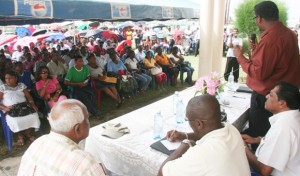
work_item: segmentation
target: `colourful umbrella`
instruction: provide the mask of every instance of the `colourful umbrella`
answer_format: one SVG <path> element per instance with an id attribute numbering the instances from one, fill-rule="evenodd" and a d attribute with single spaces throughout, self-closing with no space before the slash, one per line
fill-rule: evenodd
<path id="1" fill-rule="evenodd" d="M 114 32 L 107 30 L 103 31 L 101 31 L 100 34 L 100 38 L 105 39 L 113 39 L 118 40 L 119 36 L 118 38 L 118 34 L 117 36 Z"/>
<path id="2" fill-rule="evenodd" d="M 75 29 L 79 30 L 86 30 L 90 27 L 89 26 L 88 24 L 83 24 L 81 25 Z"/>
<path id="3" fill-rule="evenodd" d="M 47 34 L 40 34 L 42 35 L 38 35 L 34 37 L 39 41 L 44 39 L 50 36 Z"/>
<path id="4" fill-rule="evenodd" d="M 16 35 L 3 35 L 2 38 L 0 34 L 0 46 L 4 45 L 10 42 L 11 42 L 17 38 L 19 37 Z"/>
<path id="5" fill-rule="evenodd" d="M 128 46 L 132 46 L 132 40 L 123 40 L 123 41 L 119 43 L 116 49 L 117 52 L 119 52 L 123 49 L 123 45 L 126 43 Z"/>
<path id="6" fill-rule="evenodd" d="M 61 33 L 50 33 L 46 35 L 50 35 L 46 38 L 46 41 L 57 40 L 61 40 L 65 39 L 65 36 Z"/>
<path id="7" fill-rule="evenodd" d="M 42 29 L 41 30 L 37 30 L 31 34 L 33 35 L 31 36 L 36 36 L 47 33 L 47 30 L 46 29 Z"/>
<path id="8" fill-rule="evenodd" d="M 75 29 L 70 29 L 72 30 L 68 30 L 68 31 L 64 33 L 64 35 L 67 39 L 67 37 L 72 37 L 78 34 L 79 32 L 79 31 Z"/>
<path id="9" fill-rule="evenodd" d="M 19 37 L 23 37 L 27 35 L 28 36 L 32 35 L 31 34 L 31 33 L 28 28 L 22 27 L 16 27 L 15 31 Z"/>
<path id="10" fill-rule="evenodd" d="M 87 38 L 94 36 L 94 37 L 98 37 L 99 33 L 100 35 L 101 30 L 97 29 L 90 29 L 92 30 L 88 30 L 85 36 Z"/>
<path id="11" fill-rule="evenodd" d="M 32 35 L 36 30 L 34 27 L 30 26 L 29 25 L 28 30 L 29 30 Z"/>
<path id="12" fill-rule="evenodd" d="M 26 46 L 30 47 L 29 46 L 29 45 L 32 41 L 35 45 L 37 42 L 37 41 L 36 37 L 28 36 L 26 36 L 22 38 L 17 40 L 16 44 L 15 42 L 13 49 L 14 47 L 14 50 L 17 50 L 17 46 L 19 45 L 23 47 Z"/>
<path id="13" fill-rule="evenodd" d="M 142 31 L 143 29 L 142 28 L 138 26 L 135 26 L 131 28 L 134 30 L 138 30 Z"/>

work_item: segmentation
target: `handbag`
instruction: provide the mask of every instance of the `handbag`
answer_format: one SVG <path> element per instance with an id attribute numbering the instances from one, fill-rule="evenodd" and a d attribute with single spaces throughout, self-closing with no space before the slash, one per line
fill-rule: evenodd
<path id="1" fill-rule="evenodd" d="M 28 102 L 24 102 L 20 103 L 13 105 L 13 107 L 8 113 L 9 116 L 14 117 L 22 117 L 30 114 L 35 113 L 35 111 Z"/>
<path id="2" fill-rule="evenodd" d="M 151 76 L 152 75 L 156 75 L 162 72 L 162 68 L 160 67 L 154 67 L 150 69 Z"/>

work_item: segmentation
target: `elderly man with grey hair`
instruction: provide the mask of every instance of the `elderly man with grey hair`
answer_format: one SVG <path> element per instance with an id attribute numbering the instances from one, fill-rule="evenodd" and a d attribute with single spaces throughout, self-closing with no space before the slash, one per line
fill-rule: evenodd
<path id="1" fill-rule="evenodd" d="M 89 135 L 89 124 L 87 107 L 78 100 L 69 99 L 61 102 L 53 107 L 49 115 L 49 121 L 51 128 L 51 134 L 45 135 L 34 141 L 25 153 L 22 158 L 18 174 L 19 176 L 28 175 L 86 175 L 84 176 L 93 175 L 105 175 L 104 171 L 100 164 L 88 153 L 80 149 L 78 143 Z"/>

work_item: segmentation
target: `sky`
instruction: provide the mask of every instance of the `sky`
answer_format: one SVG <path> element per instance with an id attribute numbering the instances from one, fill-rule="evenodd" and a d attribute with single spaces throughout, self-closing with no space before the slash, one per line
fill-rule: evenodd
<path id="1" fill-rule="evenodd" d="M 300 0 L 280 0 L 285 3 L 288 9 L 288 26 L 290 27 L 294 27 L 299 21 L 300 23 Z M 230 9 L 230 16 L 234 18 L 235 14 L 235 10 L 238 6 L 239 4 L 243 2 L 243 0 L 231 0 Z"/>

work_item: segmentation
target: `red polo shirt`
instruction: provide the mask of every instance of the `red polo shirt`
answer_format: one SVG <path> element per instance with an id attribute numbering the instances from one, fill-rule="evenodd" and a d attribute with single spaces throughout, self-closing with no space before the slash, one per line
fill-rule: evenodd
<path id="1" fill-rule="evenodd" d="M 247 74 L 247 85 L 252 89 L 258 93 L 262 95 L 267 95 L 274 86 L 281 81 L 285 81 L 294 85 L 300 87 L 300 60 L 299 55 L 298 42 L 296 37 L 294 33 L 280 22 L 278 22 L 266 30 L 260 35 L 261 39 L 260 43 L 258 44 L 253 52 L 251 60 L 246 59 L 242 54 L 239 58 L 238 56 L 238 61 L 243 69 Z"/>

